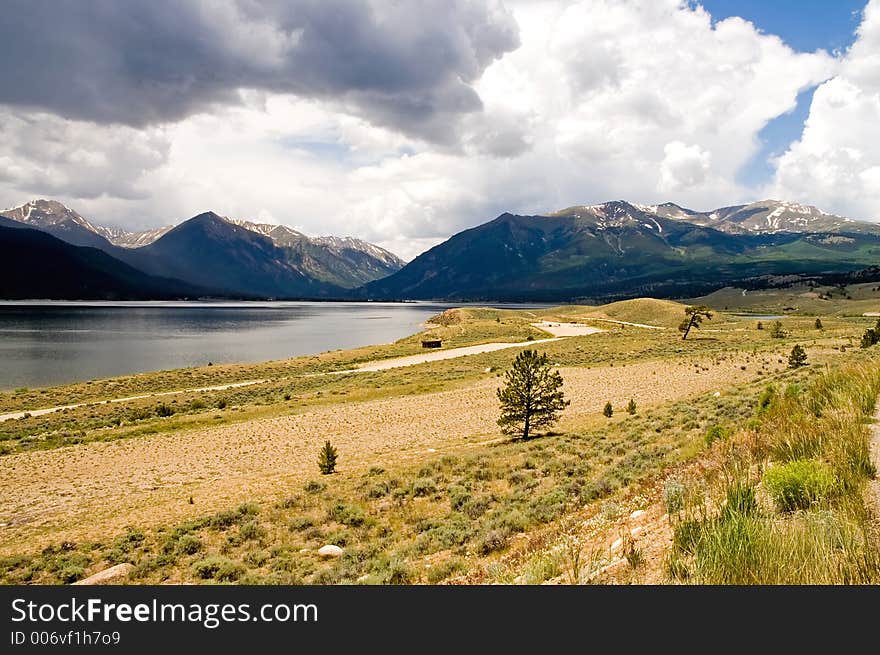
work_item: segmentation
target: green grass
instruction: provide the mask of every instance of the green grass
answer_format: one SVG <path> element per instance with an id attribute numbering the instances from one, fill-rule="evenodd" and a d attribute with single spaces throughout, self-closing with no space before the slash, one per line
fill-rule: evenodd
<path id="1" fill-rule="evenodd" d="M 701 497 L 676 517 L 674 544 L 667 561 L 667 574 L 674 581 L 708 584 L 863 584 L 880 582 L 880 548 L 864 498 L 865 484 L 876 474 L 868 456 L 869 433 L 866 423 L 880 392 L 880 368 L 870 359 L 824 373 L 807 384 L 790 384 L 783 392 L 767 395 L 762 409 L 746 428 L 719 449 L 717 489 L 721 497 L 714 512 L 707 512 L 706 498 Z"/>

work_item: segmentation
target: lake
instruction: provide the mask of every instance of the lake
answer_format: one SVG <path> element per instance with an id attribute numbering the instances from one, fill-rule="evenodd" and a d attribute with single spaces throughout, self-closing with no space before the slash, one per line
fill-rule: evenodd
<path id="1" fill-rule="evenodd" d="M 46 386 L 151 371 L 219 363 L 266 361 L 375 344 L 390 343 L 420 330 L 420 324 L 443 310 L 457 305 L 425 302 L 403 303 L 257 302 L 89 302 L 6 301 L 0 303 L 0 389 Z M 492 305 L 496 307 L 526 308 L 540 305 Z"/>

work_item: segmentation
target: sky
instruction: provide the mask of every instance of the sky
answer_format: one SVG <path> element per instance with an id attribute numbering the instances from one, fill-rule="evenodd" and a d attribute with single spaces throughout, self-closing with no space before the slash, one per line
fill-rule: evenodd
<path id="1" fill-rule="evenodd" d="M 311 235 L 351 235 L 366 239 L 409 259 L 463 229 L 486 222 L 504 211 L 533 215 L 617 198 L 647 204 L 669 201 L 701 210 L 771 198 L 801 202 L 856 219 L 880 221 L 880 0 L 410 0 L 205 0 L 56 2 L 49 0 L 6 0 L 0 30 L 0 205 L 11 207 L 39 197 L 58 199 L 96 223 L 138 230 L 176 223 L 209 209 L 230 217 L 285 224 Z"/>

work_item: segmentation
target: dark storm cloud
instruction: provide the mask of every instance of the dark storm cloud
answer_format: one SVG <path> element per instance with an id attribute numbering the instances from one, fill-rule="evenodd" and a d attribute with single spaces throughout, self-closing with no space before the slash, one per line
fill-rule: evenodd
<path id="1" fill-rule="evenodd" d="M 6 0 L 0 24 L 0 104 L 39 108 L 70 118 L 136 126 L 177 120 L 215 105 L 239 103 L 239 89 L 256 89 L 335 101 L 372 121 L 439 142 L 452 139 L 454 117 L 481 109 L 480 99 L 470 84 L 480 76 L 488 64 L 519 45 L 516 22 L 499 4 L 466 0 L 404 0 L 400 2 L 359 0 L 230 0 L 226 2 L 171 0 Z"/>

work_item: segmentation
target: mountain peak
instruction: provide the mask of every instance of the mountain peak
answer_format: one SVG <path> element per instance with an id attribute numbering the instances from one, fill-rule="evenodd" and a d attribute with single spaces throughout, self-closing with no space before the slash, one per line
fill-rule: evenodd
<path id="1" fill-rule="evenodd" d="M 70 209 L 58 201 L 45 199 L 34 199 L 18 207 L 11 208 L 2 212 L 3 215 L 14 220 L 32 225 L 43 226 L 53 225 L 65 221 L 70 221 L 96 231 L 92 225 L 76 212 Z"/>
<path id="2" fill-rule="evenodd" d="M 214 212 L 209 210 L 210 211 L 203 212 L 190 218 L 187 222 L 195 221 L 198 222 L 215 222 L 220 221 L 226 223 L 232 223 L 228 219 Z"/>

